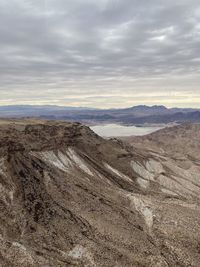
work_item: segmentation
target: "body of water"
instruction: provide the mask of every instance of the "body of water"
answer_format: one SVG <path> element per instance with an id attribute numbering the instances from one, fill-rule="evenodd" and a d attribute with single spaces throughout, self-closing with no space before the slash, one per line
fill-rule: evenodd
<path id="1" fill-rule="evenodd" d="M 138 127 L 134 126 L 127 126 L 115 124 L 107 124 L 105 125 L 98 125 L 90 127 L 94 132 L 103 137 L 108 137 L 127 136 L 141 136 L 146 135 L 161 129 L 165 127 L 151 126 L 142 126 Z"/>

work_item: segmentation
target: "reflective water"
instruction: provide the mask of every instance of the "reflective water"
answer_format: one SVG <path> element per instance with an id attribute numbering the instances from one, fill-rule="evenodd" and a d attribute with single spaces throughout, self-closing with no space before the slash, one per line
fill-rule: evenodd
<path id="1" fill-rule="evenodd" d="M 101 136 L 106 137 L 126 136 L 132 136 L 130 135 L 140 136 L 144 135 L 149 134 L 160 129 L 164 128 L 164 126 L 142 126 L 138 127 L 134 126 L 125 126 L 117 124 L 108 124 L 104 125 L 98 125 L 90 127 L 94 132 Z"/>

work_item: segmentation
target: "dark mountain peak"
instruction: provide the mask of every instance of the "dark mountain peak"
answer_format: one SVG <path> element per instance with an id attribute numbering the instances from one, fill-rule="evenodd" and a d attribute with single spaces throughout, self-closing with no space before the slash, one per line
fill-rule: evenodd
<path id="1" fill-rule="evenodd" d="M 169 109 L 163 105 L 155 105 L 151 106 L 151 108 L 154 108 L 167 110 Z"/>
<path id="2" fill-rule="evenodd" d="M 138 109 L 153 110 L 169 110 L 163 105 L 155 105 L 151 106 L 145 105 L 139 105 L 131 107 L 131 109 Z"/>

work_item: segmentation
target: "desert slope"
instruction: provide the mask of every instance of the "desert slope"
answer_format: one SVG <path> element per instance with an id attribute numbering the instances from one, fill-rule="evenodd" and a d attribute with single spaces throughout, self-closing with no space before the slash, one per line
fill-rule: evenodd
<path id="1" fill-rule="evenodd" d="M 177 155 L 190 157 L 200 159 L 200 124 L 196 123 L 196 124 L 187 123 L 179 125 L 172 127 L 167 127 L 163 129 L 153 133 L 145 136 L 135 137 L 126 137 L 122 139 L 135 147 L 136 146 L 143 149 L 147 148 L 150 149 L 163 151 L 163 153 L 167 153 L 172 156 Z"/>
<path id="2" fill-rule="evenodd" d="M 166 149 L 165 156 L 154 147 L 144 149 L 138 146 L 132 146 L 117 140 L 105 140 L 93 133 L 89 128 L 77 123 L 50 122 L 29 120 L 25 121 L 1 121 L 0 133 L 0 266 L 94 266 L 98 267 L 145 266 L 159 267 L 172 266 L 200 266 L 200 210 L 199 206 L 200 190 L 200 165 L 197 157 L 188 159 L 187 164 L 173 158 Z"/>

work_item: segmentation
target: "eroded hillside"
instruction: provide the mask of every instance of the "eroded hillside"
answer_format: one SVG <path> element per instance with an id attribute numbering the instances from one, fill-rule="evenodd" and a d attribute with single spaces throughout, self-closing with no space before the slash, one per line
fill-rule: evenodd
<path id="1" fill-rule="evenodd" d="M 20 121 L 10 122 L 2 121 L 0 129 L 0 266 L 80 266 L 95 267 L 150 266 L 154 267 L 181 266 L 200 266 L 200 260 L 200 198 L 200 163 L 198 157 L 187 157 L 181 152 L 185 160 L 172 157 L 168 150 L 159 152 L 155 147 L 132 146 L 117 140 L 105 140 L 95 134 L 88 128 L 78 123 Z M 183 148 L 185 144 L 180 142 L 179 146 Z"/>

